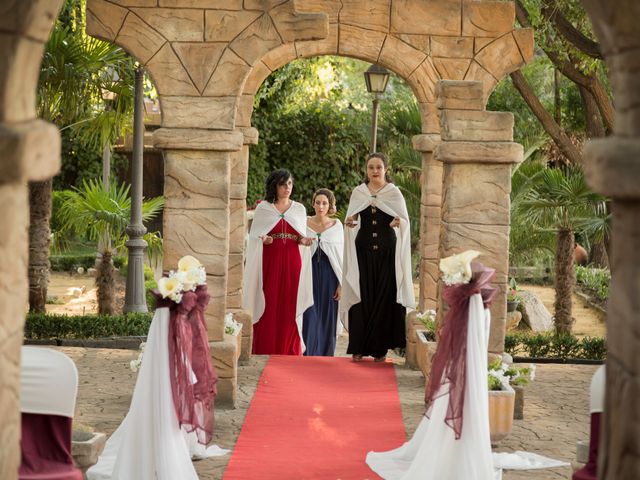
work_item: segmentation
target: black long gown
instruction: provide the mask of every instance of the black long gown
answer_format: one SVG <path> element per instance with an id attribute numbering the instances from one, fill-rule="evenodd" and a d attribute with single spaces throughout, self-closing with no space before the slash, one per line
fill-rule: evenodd
<path id="1" fill-rule="evenodd" d="M 397 292 L 395 270 L 395 257 L 396 235 L 390 224 L 394 218 L 375 207 L 371 206 L 359 213 L 361 226 L 356 238 L 355 243 L 360 277 L 359 281 L 361 302 L 352 306 L 349 311 L 349 342 L 347 353 L 378 357 L 384 356 L 389 348 L 406 347 L 405 326 L 406 308 L 395 301 Z"/>

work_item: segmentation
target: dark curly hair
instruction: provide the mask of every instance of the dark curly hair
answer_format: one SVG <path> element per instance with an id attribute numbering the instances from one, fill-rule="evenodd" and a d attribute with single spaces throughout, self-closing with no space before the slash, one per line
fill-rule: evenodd
<path id="1" fill-rule="evenodd" d="M 366 173 L 366 167 L 370 159 L 375 158 L 381 159 L 385 168 L 385 181 L 388 183 L 393 183 L 392 179 L 389 173 L 389 162 L 388 158 L 384 153 L 378 152 L 373 152 L 368 155 L 365 164 L 365 170 L 364 183 L 367 184 L 370 182 Z"/>
<path id="2" fill-rule="evenodd" d="M 279 169 L 274 171 L 270 174 L 266 180 L 265 185 L 265 200 L 273 204 L 277 199 L 277 188 L 278 186 L 286 183 L 292 176 L 291 172 L 285 169 Z"/>
<path id="3" fill-rule="evenodd" d="M 336 201 L 335 196 L 331 190 L 325 188 L 321 188 L 316 190 L 312 198 L 312 208 L 315 203 L 315 200 L 318 195 L 322 195 L 326 196 L 329 202 L 329 206 L 328 215 L 334 215 L 336 212 Z"/>

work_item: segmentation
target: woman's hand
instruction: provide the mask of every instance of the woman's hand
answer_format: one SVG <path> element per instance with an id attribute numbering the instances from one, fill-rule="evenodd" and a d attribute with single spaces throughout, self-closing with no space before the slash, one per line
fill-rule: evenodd
<path id="1" fill-rule="evenodd" d="M 341 285 L 338 285 L 334 295 L 333 298 L 334 300 L 339 301 L 341 297 Z"/>
<path id="2" fill-rule="evenodd" d="M 308 246 L 312 245 L 313 241 L 313 238 L 305 237 L 300 237 L 299 241 L 299 245 L 300 244 L 304 246 Z"/>
<path id="3" fill-rule="evenodd" d="M 400 219 L 399 217 L 395 217 L 390 223 L 390 227 L 395 228 L 400 226 Z"/>
<path id="4" fill-rule="evenodd" d="M 269 236 L 270 235 L 266 235 L 265 236 L 261 236 L 259 237 L 262 241 L 264 246 L 265 245 L 269 245 L 273 243 L 273 237 Z"/>
<path id="5" fill-rule="evenodd" d="M 345 225 L 351 228 L 355 228 L 353 227 L 357 226 L 357 216 L 353 215 L 348 217 L 345 219 Z"/>

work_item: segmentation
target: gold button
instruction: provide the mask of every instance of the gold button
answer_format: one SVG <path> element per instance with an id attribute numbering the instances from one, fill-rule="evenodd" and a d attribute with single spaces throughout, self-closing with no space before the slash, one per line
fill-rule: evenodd
<path id="1" fill-rule="evenodd" d="M 372 207 L 371 211 L 373 212 L 371 213 L 376 213 L 377 211 L 378 210 L 374 207 Z"/>
<path id="2" fill-rule="evenodd" d="M 374 238 L 377 237 L 377 233 L 373 232 L 375 233 L 372 233 L 372 235 Z"/>
<path id="3" fill-rule="evenodd" d="M 372 225 L 377 225 L 377 221 L 376 220 L 372 220 Z"/>
<path id="4" fill-rule="evenodd" d="M 373 245 L 373 250 L 377 250 L 378 249 L 378 245 Z"/>

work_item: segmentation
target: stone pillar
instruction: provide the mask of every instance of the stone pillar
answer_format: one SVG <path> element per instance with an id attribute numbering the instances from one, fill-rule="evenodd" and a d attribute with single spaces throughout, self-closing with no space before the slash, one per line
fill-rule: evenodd
<path id="1" fill-rule="evenodd" d="M 244 267 L 245 239 L 247 224 L 246 212 L 247 208 L 246 202 L 249 159 L 249 145 L 258 143 L 258 131 L 252 127 L 243 127 L 244 143 L 240 151 L 232 153 L 231 159 L 230 212 L 229 261 L 228 272 L 227 295 L 227 309 L 234 314 L 235 320 L 242 324 L 240 362 L 245 362 L 250 358 L 252 346 L 252 324 L 251 315 L 242 309 L 242 288 Z"/>
<path id="2" fill-rule="evenodd" d="M 436 147 L 435 158 L 443 163 L 442 225 L 440 243 L 440 258 L 471 249 L 481 251 L 479 261 L 497 270 L 493 283 L 500 290 L 491 307 L 492 318 L 488 352 L 501 353 L 504 349 L 506 311 L 506 293 L 508 273 L 511 175 L 511 166 L 522 161 L 523 147 L 513 141 L 513 114 L 504 112 L 484 112 L 483 88 L 481 82 L 457 81 L 439 81 L 436 91 L 440 118 L 442 142 Z"/>
<path id="3" fill-rule="evenodd" d="M 230 171 L 231 157 L 242 148 L 243 136 L 239 130 L 228 131 L 197 129 L 160 128 L 153 133 L 154 146 L 163 149 L 165 162 L 165 206 L 163 222 L 164 248 L 164 270 L 174 269 L 182 256 L 189 254 L 199 259 L 206 268 L 208 287 L 211 299 L 205 315 L 213 360 L 219 375 L 217 404 L 235 405 L 237 385 L 237 360 L 239 352 L 234 337 L 224 336 L 224 317 L 226 310 L 230 223 Z"/>
<path id="4" fill-rule="evenodd" d="M 637 87 L 640 77 L 640 25 L 637 21 L 640 10 L 640 3 L 635 0 L 621 0 L 614 2 L 603 0 L 582 0 L 593 22 L 594 30 L 601 43 L 601 48 L 608 65 L 615 99 L 616 115 L 613 136 L 589 142 L 585 150 L 585 170 L 588 181 L 594 190 L 612 198 L 611 267 L 612 278 L 607 313 L 607 346 L 605 407 L 601 432 L 598 466 L 598 479 L 609 480 L 628 478 L 640 478 L 640 417 L 638 413 L 638 399 L 640 395 L 640 361 L 637 353 L 640 348 L 640 323 L 637 317 L 640 310 L 640 221 L 640 93 Z"/>

